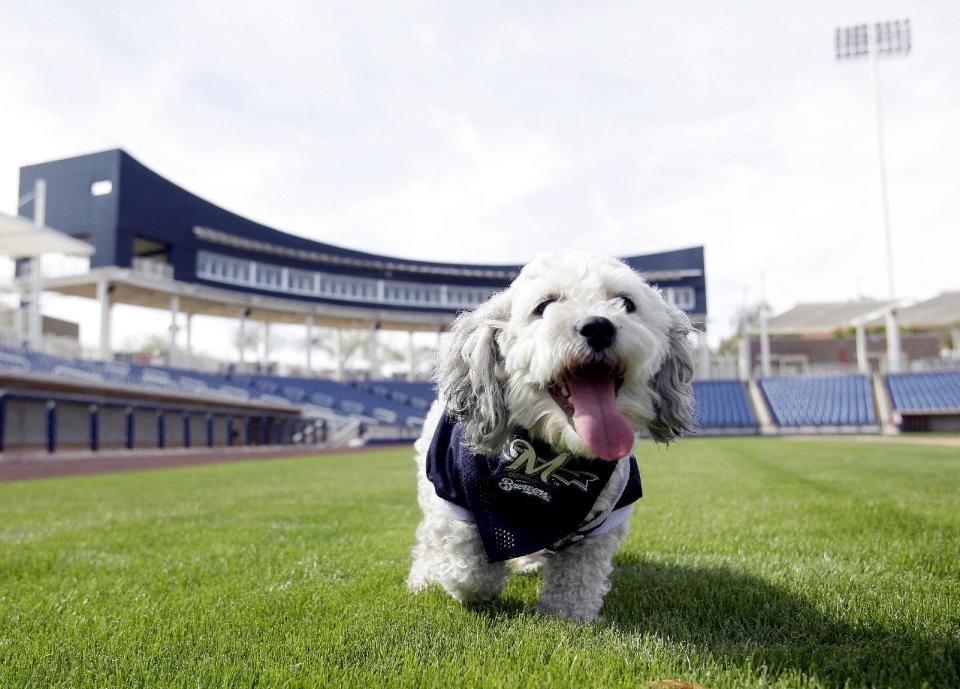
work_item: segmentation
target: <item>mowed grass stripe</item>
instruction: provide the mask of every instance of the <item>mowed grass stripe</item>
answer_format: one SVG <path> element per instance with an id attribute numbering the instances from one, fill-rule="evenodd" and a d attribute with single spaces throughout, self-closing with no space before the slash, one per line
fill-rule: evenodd
<path id="1" fill-rule="evenodd" d="M 639 456 L 645 491 L 628 542 L 618 557 L 615 584 L 599 624 L 579 625 L 533 615 L 538 578 L 515 576 L 496 603 L 465 609 L 436 590 L 413 596 L 403 589 L 417 516 L 412 450 L 196 467 L 173 470 L 0 484 L 0 687 L 157 687 L 460 686 L 643 687 L 650 681 L 669 677 L 712 687 L 960 687 L 960 452 L 953 448 L 786 442 L 773 439 L 692 439 L 666 449 L 645 444 Z"/>

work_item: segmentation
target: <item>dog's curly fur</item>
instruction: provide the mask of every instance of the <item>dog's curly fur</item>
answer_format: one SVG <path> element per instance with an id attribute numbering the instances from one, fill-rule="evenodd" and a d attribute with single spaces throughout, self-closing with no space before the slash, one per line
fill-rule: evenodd
<path id="1" fill-rule="evenodd" d="M 414 591 L 436 582 L 460 602 L 482 602 L 499 594 L 510 571 L 506 563 L 488 563 L 475 524 L 455 518 L 425 475 L 425 456 L 443 409 L 460 421 L 471 449 L 479 453 L 496 455 L 515 428 L 523 428 L 558 451 L 589 457 L 595 456 L 547 389 L 568 371 L 599 359 L 623 372 L 615 404 L 636 432 L 645 433 L 658 442 L 672 442 L 693 426 L 691 387 L 693 369 L 690 320 L 621 260 L 580 252 L 557 252 L 540 256 L 524 268 L 511 286 L 474 310 L 459 316 L 438 356 L 438 400 L 427 417 L 422 436 L 416 443 L 419 503 L 424 516 L 418 528 L 408 586 Z M 608 589 L 613 556 L 628 531 L 625 523 L 601 535 L 591 536 L 557 553 L 545 551 L 513 561 L 517 571 L 543 570 L 540 610 L 547 614 L 585 620 L 597 617 Z M 613 345 L 599 354 L 590 348 L 577 326 L 590 316 L 608 318 L 617 329 Z M 592 513 L 600 513 L 618 498 L 614 491 L 629 471 L 628 461 L 619 460 L 613 476 L 599 497 Z M 545 309 L 536 309 L 548 299 L 553 299 Z"/>

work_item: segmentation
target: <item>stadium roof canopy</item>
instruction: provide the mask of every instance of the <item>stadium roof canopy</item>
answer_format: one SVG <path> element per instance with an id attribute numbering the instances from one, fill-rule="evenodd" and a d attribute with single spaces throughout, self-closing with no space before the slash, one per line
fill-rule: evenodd
<path id="1" fill-rule="evenodd" d="M 18 258 L 31 258 L 48 254 L 63 254 L 77 256 L 91 256 L 94 252 L 94 247 L 86 242 L 48 227 L 39 227 L 32 222 L 23 218 L 0 213 L 0 255 Z"/>
<path id="2" fill-rule="evenodd" d="M 944 292 L 935 297 L 898 310 L 897 315 L 898 321 L 901 327 L 920 329 L 938 330 L 943 328 L 960 327 L 960 290 L 951 292 Z"/>
<path id="3" fill-rule="evenodd" d="M 36 196 L 29 193 L 43 182 L 45 223 L 95 246 L 88 272 L 45 279 L 41 289 L 117 303 L 127 303 L 194 314 L 259 319 L 263 321 L 322 324 L 402 330 L 439 330 L 447 327 L 460 311 L 472 308 L 507 287 L 523 266 L 432 262 L 353 250 L 338 243 L 351 240 L 350 233 L 317 227 L 337 245 L 278 230 L 226 210 L 164 178 L 123 151 L 116 149 L 23 167 L 20 171 L 21 216 L 37 217 Z M 669 301 L 689 314 L 696 325 L 707 321 L 707 297 L 703 246 L 647 254 L 625 256 L 623 260 L 661 290 Z"/>
<path id="4" fill-rule="evenodd" d="M 844 302 L 799 304 L 787 311 L 769 320 L 767 324 L 770 334 L 818 334 L 831 333 L 837 330 L 852 327 L 860 320 L 872 321 L 889 306 L 890 302 L 870 299 L 862 299 L 854 301 Z"/>

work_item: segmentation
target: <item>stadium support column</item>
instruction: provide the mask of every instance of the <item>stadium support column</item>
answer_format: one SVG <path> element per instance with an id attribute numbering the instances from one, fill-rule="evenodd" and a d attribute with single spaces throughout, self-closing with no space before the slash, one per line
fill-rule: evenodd
<path id="1" fill-rule="evenodd" d="M 761 364 L 761 373 L 764 378 L 770 378 L 772 375 L 769 332 L 767 321 L 768 316 L 766 305 L 762 305 L 759 314 L 760 336 Z"/>
<path id="2" fill-rule="evenodd" d="M 414 339 L 414 331 L 408 331 L 408 365 L 409 365 L 407 378 L 410 382 L 416 379 L 416 355 Z"/>
<path id="3" fill-rule="evenodd" d="M 376 379 L 380 377 L 380 356 L 378 344 L 378 332 L 380 328 L 380 321 L 374 321 L 371 325 L 368 356 L 369 362 L 369 378 Z"/>
<path id="4" fill-rule="evenodd" d="M 866 375 L 870 373 L 870 367 L 867 355 L 866 326 L 864 322 L 860 321 L 855 324 L 856 348 L 856 353 L 858 369 L 859 373 Z"/>
<path id="5" fill-rule="evenodd" d="M 344 381 L 344 372 L 345 367 L 343 343 L 342 328 L 338 326 L 335 329 L 334 347 L 335 351 L 334 353 L 336 364 L 336 381 Z"/>
<path id="6" fill-rule="evenodd" d="M 27 261 L 30 283 L 30 293 L 28 317 L 28 339 L 33 349 L 40 349 L 42 345 L 42 313 L 40 301 L 42 288 L 41 283 L 41 256 L 37 255 Z M 46 184 L 44 179 L 36 179 L 34 193 L 34 223 L 37 228 L 42 228 L 45 224 L 46 196 Z"/>
<path id="7" fill-rule="evenodd" d="M 99 306 L 99 357 L 101 360 L 108 361 L 112 359 L 111 341 L 111 308 L 110 297 L 111 287 L 108 281 L 103 277 L 99 277 L 96 284 L 96 293 Z"/>
<path id="8" fill-rule="evenodd" d="M 180 300 L 179 295 L 173 294 L 170 299 L 170 317 L 169 338 L 167 358 L 167 366 L 174 367 L 177 362 L 176 350 L 177 342 L 178 326 L 177 322 L 180 309 Z"/>
<path id="9" fill-rule="evenodd" d="M 707 380 L 711 378 L 711 355 L 707 338 L 706 333 L 702 331 L 697 331 L 697 338 L 699 361 L 699 369 L 698 374 L 700 379 Z"/>
<path id="10" fill-rule="evenodd" d="M 263 321 L 262 326 L 262 338 L 261 342 L 262 354 L 262 364 L 265 370 L 269 368 L 270 358 L 270 325 L 268 321 Z"/>
<path id="11" fill-rule="evenodd" d="M 240 312 L 239 318 L 238 341 L 238 362 L 241 367 L 245 364 L 246 336 L 246 327 L 247 319 L 250 314 L 250 309 L 244 307 Z"/>
<path id="12" fill-rule="evenodd" d="M 41 294 L 42 290 L 41 283 L 41 256 L 35 256 L 27 262 L 30 281 L 28 311 L 28 323 L 27 338 L 32 349 L 37 350 L 42 349 L 42 323 Z"/>
<path id="13" fill-rule="evenodd" d="M 14 317 L 14 329 L 17 339 L 17 345 L 23 347 L 26 336 L 24 310 L 27 305 L 22 287 L 17 286 L 16 291 L 18 302 Z"/>
<path id="14" fill-rule="evenodd" d="M 896 316 L 896 306 L 892 304 L 886 314 L 887 355 L 888 359 L 887 372 L 896 373 L 901 371 L 902 364 L 901 359 L 901 345 L 899 327 Z"/>
<path id="15" fill-rule="evenodd" d="M 192 339 L 192 323 L 193 313 L 185 313 L 185 350 L 188 360 L 192 361 L 193 356 Z"/>
<path id="16" fill-rule="evenodd" d="M 437 326 L 436 339 L 432 360 L 435 364 L 438 356 L 441 350 L 443 339 L 444 330 L 444 326 L 445 325 L 441 324 Z"/>
<path id="17" fill-rule="evenodd" d="M 308 375 L 312 375 L 312 356 L 313 338 L 314 316 L 311 314 L 307 316 L 305 326 L 306 326 L 305 359 L 306 371 Z"/>
<path id="18" fill-rule="evenodd" d="M 738 360 L 739 376 L 741 380 L 749 380 L 751 377 L 751 347 L 750 336 L 746 329 L 745 323 L 739 337 L 738 346 Z"/>

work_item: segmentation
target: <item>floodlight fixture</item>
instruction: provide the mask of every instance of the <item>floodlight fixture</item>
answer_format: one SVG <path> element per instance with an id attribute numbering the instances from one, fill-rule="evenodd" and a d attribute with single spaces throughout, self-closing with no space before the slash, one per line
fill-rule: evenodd
<path id="1" fill-rule="evenodd" d="M 871 55 L 880 56 L 905 56 L 910 53 L 912 46 L 911 24 L 909 19 L 879 22 L 872 25 L 862 24 L 835 28 L 835 54 L 838 61 L 867 57 Z"/>

